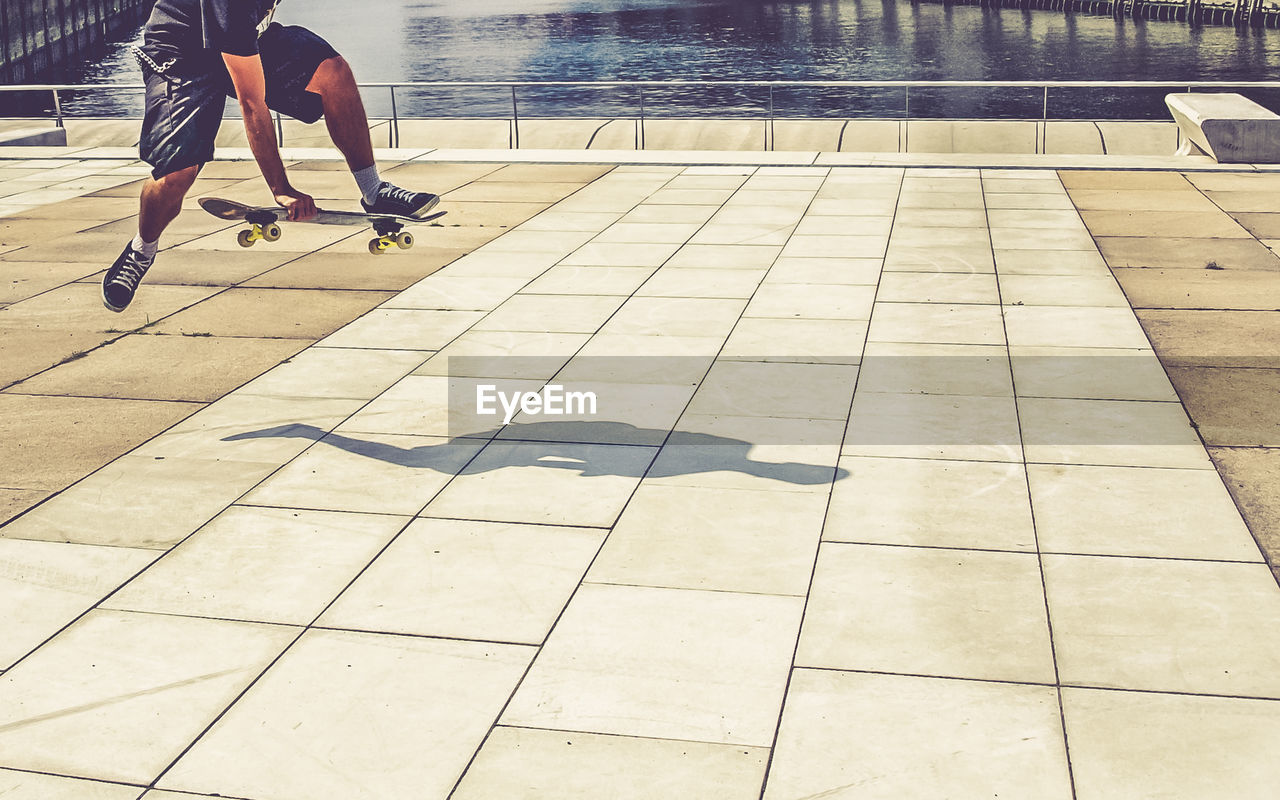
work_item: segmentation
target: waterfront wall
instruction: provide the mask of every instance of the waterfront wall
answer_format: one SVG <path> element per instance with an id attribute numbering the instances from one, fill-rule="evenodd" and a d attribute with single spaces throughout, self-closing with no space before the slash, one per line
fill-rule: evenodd
<path id="1" fill-rule="evenodd" d="M 930 0 L 947 5 L 971 5 L 994 8 L 1034 9 L 1081 13 L 1196 23 L 1278 28 L 1280 24 L 1280 0 Z"/>
<path id="2" fill-rule="evenodd" d="M 150 12 L 155 0 L 2 0 L 0 18 L 0 82 L 11 83 L 32 82 L 101 45 L 108 38 L 143 23 Z"/>

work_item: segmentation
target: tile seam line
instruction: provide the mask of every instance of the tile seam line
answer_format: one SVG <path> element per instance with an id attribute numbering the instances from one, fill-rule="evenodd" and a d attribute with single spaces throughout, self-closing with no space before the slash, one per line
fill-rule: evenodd
<path id="1" fill-rule="evenodd" d="M 653 456 L 649 461 L 644 473 L 636 483 L 616 516 L 606 529 L 608 533 L 602 538 L 599 546 L 584 570 L 581 579 L 561 608 L 555 619 L 552 623 L 533 657 L 508 696 L 502 707 L 469 760 L 460 773 L 457 779 L 445 798 L 452 798 L 459 789 L 483 748 L 488 742 L 493 732 L 500 724 L 504 715 L 530 673 L 538 657 L 575 598 L 587 581 L 587 576 L 598 559 L 615 527 L 642 484 L 645 478 L 658 458 L 663 448 L 669 440 L 680 417 L 676 417 L 672 430 L 668 431 L 662 442 L 654 450 Z M 618 306 L 587 340 L 581 344 L 575 354 L 580 353 L 587 345 L 621 309 L 628 301 L 636 297 L 636 293 L 658 273 L 664 265 L 670 262 L 680 250 L 689 245 L 703 229 L 707 227 L 718 211 L 713 214 L 685 239 L 684 243 L 678 247 L 638 286 L 628 295 L 626 300 Z M 649 193 L 645 198 L 632 206 L 632 210 L 644 204 L 646 200 L 678 178 L 684 175 L 685 169 L 667 178 L 660 186 Z M 758 174 L 758 167 L 745 177 L 736 189 L 732 190 L 723 202 L 719 204 L 720 210 L 734 196 L 754 177 Z M 697 386 L 701 386 L 707 375 L 714 366 L 716 359 L 726 343 L 722 342 L 716 356 L 712 358 Z M 696 388 L 686 403 L 680 416 L 686 413 L 696 394 Z M 555 381 L 555 375 L 561 374 L 567 366 L 572 357 L 546 382 Z M 594 238 L 581 246 L 586 247 Z M 742 306 L 744 311 L 750 300 Z M 543 275 L 555 265 L 544 270 Z M 730 334 L 726 334 L 725 338 L 726 342 Z M 423 512 L 427 511 L 424 506 Z"/>
<path id="2" fill-rule="evenodd" d="M 1017 423 L 1023 482 L 1025 488 L 1041 587 L 1042 607 L 1044 612 L 1054 675 L 1054 691 L 1057 703 L 1059 727 L 1062 735 L 1063 753 L 1071 798 L 1079 798 L 1071 756 L 1070 743 L 1061 683 L 1061 675 L 1058 659 L 1058 644 L 1054 636 L 1053 617 L 1049 599 L 1043 552 L 1040 541 L 1027 458 L 1021 400 L 1019 396 L 1017 380 L 1013 365 L 1012 345 L 1009 341 L 1007 319 L 997 264 L 997 296 L 1001 302 L 1000 316 L 1013 392 L 1015 419 Z M 1074 205 L 1059 171 L 1054 171 L 1057 189 Z M 983 209 L 989 221 L 990 210 L 987 204 L 985 185 L 983 180 Z M 1095 240 L 1090 232 L 1095 251 L 1102 257 Z M 1079 210 L 1075 214 L 1080 217 Z"/>
<path id="3" fill-rule="evenodd" d="M 1054 683 L 973 677 L 969 676 L 895 672 L 881 670 L 849 669 L 815 666 L 804 666 L 796 668 L 821 672 L 858 674 L 977 683 L 1095 691 L 1201 698 L 1273 703 L 1280 704 L 1280 695 L 1274 696 L 1246 695 L 1194 692 L 1136 687 L 1110 686 L 1080 682 Z"/>
<path id="4" fill-rule="evenodd" d="M 823 538 L 830 513 L 838 472 L 833 471 L 820 526 L 807 586 L 795 635 L 795 641 L 783 688 L 782 696 L 762 778 L 759 799 L 764 800 L 767 792 L 792 683 L 796 673 L 799 648 L 813 588 L 817 568 L 822 552 Z M 854 381 L 837 456 L 836 470 L 839 470 L 839 454 L 843 451 L 847 438 L 857 391 L 863 372 L 859 365 Z M 885 258 L 892 244 L 893 232 L 897 220 L 906 179 L 905 170 L 899 178 L 894 210 L 891 218 L 889 235 L 885 239 Z M 872 299 L 872 311 L 870 316 L 874 319 L 876 302 L 885 271 L 882 257 Z M 868 345 L 871 319 L 868 319 L 868 337 L 863 338 L 863 356 Z M 830 171 L 815 195 L 814 201 L 832 175 Z M 808 215 L 812 202 L 803 215 Z"/>
<path id="5" fill-rule="evenodd" d="M 1233 564 L 1243 566 L 1267 566 L 1263 560 L 1251 561 L 1236 559 L 1224 559 L 1112 553 L 1100 553 L 1042 550 L 1042 555 L 1076 558 L 1113 558 L 1213 564 Z M 868 541 L 854 541 L 834 539 L 823 539 L 824 543 L 847 545 L 862 547 L 881 547 L 948 551 L 962 553 L 974 552 L 979 553 L 1002 553 L 1012 555 L 1028 556 L 1037 555 L 1035 550 L 1016 550 L 1004 548 L 983 548 Z"/>
<path id="6" fill-rule="evenodd" d="M 710 745 L 714 747 L 736 749 L 750 749 L 758 751 L 767 751 L 767 745 L 735 743 L 705 739 L 675 738 L 649 735 L 598 731 L 592 731 L 506 723 L 495 725 L 495 730 L 500 728 L 586 736 L 596 736 L 623 739 L 635 739 L 647 741 L 668 742 L 683 744 Z"/>

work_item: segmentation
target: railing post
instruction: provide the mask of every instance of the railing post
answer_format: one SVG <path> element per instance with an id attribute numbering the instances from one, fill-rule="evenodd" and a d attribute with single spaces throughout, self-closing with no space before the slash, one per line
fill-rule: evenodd
<path id="1" fill-rule="evenodd" d="M 56 127 L 61 128 L 65 128 L 62 109 L 58 89 L 52 89 L 56 118 Z"/>
<path id="2" fill-rule="evenodd" d="M 277 141 L 279 148 L 284 146 L 282 119 L 280 113 L 276 111 L 275 116 L 275 122 Z"/>
<path id="3" fill-rule="evenodd" d="M 389 87 L 392 116 L 389 133 L 389 147 L 394 148 L 399 147 L 398 113 L 395 92 L 395 86 Z"/>
<path id="4" fill-rule="evenodd" d="M 775 149 L 776 138 L 774 128 L 775 109 L 774 100 L 774 88 L 772 84 L 769 86 L 768 109 L 769 116 L 768 125 L 765 135 L 765 147 L 766 151 L 771 151 Z"/>
<path id="5" fill-rule="evenodd" d="M 643 87 L 638 85 L 639 115 L 637 133 L 637 150 L 645 150 L 645 109 Z"/>
<path id="6" fill-rule="evenodd" d="M 513 149 L 519 149 L 520 145 L 519 132 L 519 123 L 517 93 L 517 87 L 513 85 L 511 88 L 512 104 L 512 134 L 510 140 Z"/>
<path id="7" fill-rule="evenodd" d="M 903 127 L 902 148 L 899 152 L 909 152 L 909 133 L 910 111 L 910 99 L 909 94 L 910 90 L 910 86 L 904 86 L 904 120 Z"/>
<path id="8" fill-rule="evenodd" d="M 1049 90 L 1049 85 L 1044 85 L 1043 90 L 1042 121 L 1041 130 L 1041 140 L 1039 143 L 1039 151 L 1042 155 L 1047 152 L 1047 117 Z"/>

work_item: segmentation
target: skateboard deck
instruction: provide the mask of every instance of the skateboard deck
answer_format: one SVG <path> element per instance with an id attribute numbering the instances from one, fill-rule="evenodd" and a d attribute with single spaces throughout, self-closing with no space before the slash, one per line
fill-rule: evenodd
<path id="1" fill-rule="evenodd" d="M 378 235 L 369 242 L 370 253 L 379 254 L 394 246 L 406 250 L 413 246 L 414 236 L 403 229 L 407 226 L 429 223 L 445 215 L 448 211 L 439 211 L 422 218 L 397 215 L 373 214 L 363 212 L 317 209 L 317 216 L 300 222 L 307 224 L 336 225 L 369 225 Z M 278 206 L 252 206 L 216 197 L 203 197 L 198 202 L 205 211 L 220 219 L 242 221 L 251 226 L 238 232 L 237 241 L 242 247 L 250 247 L 260 240 L 270 242 L 278 241 L 283 235 L 279 222 L 287 221 L 287 210 Z"/>

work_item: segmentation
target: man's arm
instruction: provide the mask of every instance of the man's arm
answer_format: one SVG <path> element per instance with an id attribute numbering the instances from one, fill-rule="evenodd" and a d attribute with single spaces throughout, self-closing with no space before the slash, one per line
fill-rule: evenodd
<path id="1" fill-rule="evenodd" d="M 271 115 L 265 100 L 266 85 L 260 56 L 238 56 L 224 53 L 223 56 L 240 104 L 249 145 L 267 183 L 277 202 L 288 211 L 288 220 L 302 220 L 316 216 L 316 207 L 312 197 L 293 188 L 288 181 L 276 141 Z"/>

